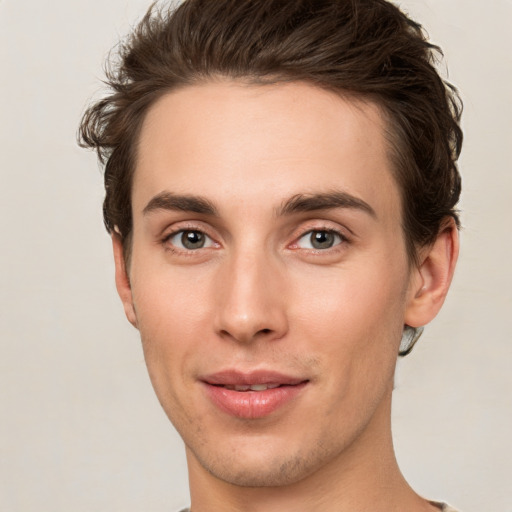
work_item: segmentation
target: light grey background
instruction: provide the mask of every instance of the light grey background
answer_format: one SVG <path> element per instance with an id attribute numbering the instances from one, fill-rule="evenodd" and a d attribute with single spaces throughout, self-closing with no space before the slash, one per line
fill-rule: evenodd
<path id="1" fill-rule="evenodd" d="M 108 50 L 149 5 L 147 0 L 0 0 L 0 266 L 0 510 L 21 512 L 172 511 L 189 502 L 182 444 L 160 409 L 149 383 L 136 331 L 126 321 L 114 289 L 110 243 L 101 223 L 102 181 L 94 155 L 76 148 L 75 131 L 86 101 L 98 88 L 102 62 Z M 403 472 L 417 490 L 428 497 L 448 500 L 465 512 L 511 511 L 512 451 L 512 385 L 510 329 L 512 313 L 512 171 L 511 167 L 512 71 L 511 49 L 512 5 L 511 0 L 406 0 L 400 4 L 424 24 L 434 41 L 444 46 L 451 80 L 460 87 L 465 101 L 465 147 L 460 165 L 464 179 L 462 252 L 455 281 L 443 312 L 427 330 L 415 352 L 399 364 L 394 409 L 396 449 Z"/>

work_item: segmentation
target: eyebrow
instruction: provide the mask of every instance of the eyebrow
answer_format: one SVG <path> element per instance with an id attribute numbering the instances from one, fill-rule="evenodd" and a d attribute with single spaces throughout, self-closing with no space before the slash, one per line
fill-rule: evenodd
<path id="1" fill-rule="evenodd" d="M 146 215 L 159 210 L 182 211 L 214 216 L 219 216 L 216 207 L 207 199 L 199 196 L 187 195 L 180 195 L 169 192 L 162 192 L 153 197 L 148 203 L 143 210 L 143 214 Z"/>
<path id="2" fill-rule="evenodd" d="M 299 194 L 295 195 L 284 202 L 276 211 L 277 216 L 283 216 L 298 213 L 339 208 L 347 208 L 359 210 L 364 212 L 375 218 L 377 217 L 373 208 L 363 200 L 345 192 L 335 191 L 326 193 Z M 190 212 L 213 216 L 219 216 L 218 211 L 214 204 L 204 197 L 192 195 L 180 195 L 165 191 L 158 194 L 151 199 L 143 210 L 143 214 L 146 215 L 159 210 L 179 211 Z"/>
<path id="3" fill-rule="evenodd" d="M 363 200 L 346 192 L 338 191 L 334 191 L 326 193 L 298 194 L 285 201 L 277 211 L 277 215 L 287 215 L 295 213 L 308 212 L 319 210 L 325 210 L 339 208 L 346 208 L 359 210 L 368 214 L 373 218 L 377 218 L 375 211 L 370 205 Z"/>

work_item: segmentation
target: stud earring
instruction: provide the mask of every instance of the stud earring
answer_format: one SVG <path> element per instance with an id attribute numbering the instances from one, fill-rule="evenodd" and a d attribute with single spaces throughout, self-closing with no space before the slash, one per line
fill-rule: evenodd
<path id="1" fill-rule="evenodd" d="M 403 332 L 399 350 L 399 356 L 405 356 L 409 354 L 412 350 L 418 340 L 421 336 L 424 330 L 424 327 L 412 327 L 405 324 Z"/>

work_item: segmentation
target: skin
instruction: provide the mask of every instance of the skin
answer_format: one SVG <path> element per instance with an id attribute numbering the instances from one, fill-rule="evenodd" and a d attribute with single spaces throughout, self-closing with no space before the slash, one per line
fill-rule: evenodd
<path id="1" fill-rule="evenodd" d="M 457 231 L 449 221 L 433 245 L 420 251 L 420 266 L 409 265 L 402 230 L 399 191 L 393 177 L 384 136 L 384 118 L 376 105 L 345 98 L 304 83 L 257 86 L 221 80 L 170 92 L 149 110 L 141 130 L 132 195 L 133 235 L 130 269 L 126 269 L 119 237 L 113 236 L 117 286 L 129 321 L 139 329 L 150 376 L 160 403 L 186 444 L 193 512 L 220 511 L 424 511 L 436 509 L 412 491 L 399 472 L 392 448 L 390 414 L 394 371 L 403 325 L 424 326 L 438 313 L 448 289 L 458 252 Z M 232 367 L 244 371 L 267 369 L 307 379 L 307 385 L 295 399 L 262 419 L 242 419 L 222 412 L 204 393 L 201 377 Z M 355 199 L 356 203 L 299 212 L 282 207 L 298 195 L 307 197 L 335 192 Z M 215 213 L 182 204 L 179 211 L 160 199 L 177 195 L 205 199 Z M 183 230 L 204 234 L 205 246 L 191 250 L 182 245 Z M 310 233 L 322 236 L 333 232 L 331 247 L 314 248 Z"/>

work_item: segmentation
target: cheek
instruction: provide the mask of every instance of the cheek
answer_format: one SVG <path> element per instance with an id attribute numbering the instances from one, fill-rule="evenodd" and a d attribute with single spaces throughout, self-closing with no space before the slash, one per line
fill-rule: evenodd
<path id="1" fill-rule="evenodd" d="M 330 333 L 329 338 L 335 337 L 349 348 L 350 344 L 356 343 L 356 338 L 363 338 L 371 342 L 370 334 L 381 330 L 385 332 L 402 324 L 405 307 L 405 272 L 394 272 L 391 267 L 362 265 L 359 268 L 355 266 L 335 269 L 321 269 L 315 272 L 297 272 L 289 278 L 294 285 L 291 295 L 290 314 L 303 323 L 302 327 L 312 334 L 313 338 L 322 339 L 321 333 Z"/>
<path id="2" fill-rule="evenodd" d="M 206 318 L 208 309 L 204 296 L 204 283 L 191 285 L 189 279 L 180 279 L 175 275 L 168 275 L 168 271 L 158 272 L 155 266 L 152 272 L 145 273 L 144 279 L 137 280 L 133 287 L 134 300 L 144 355 L 149 376 L 159 402 L 170 420 L 180 432 L 195 431 L 197 427 L 197 420 L 191 401 L 194 395 L 193 382 L 190 378 L 197 355 L 204 353 L 204 343 L 207 339 L 206 333 L 209 323 Z"/>
<path id="3" fill-rule="evenodd" d="M 187 366 L 195 354 L 201 353 L 201 347 L 208 338 L 211 327 L 210 323 L 212 301 L 207 299 L 211 295 L 206 276 L 197 271 L 193 272 L 181 269 L 177 270 L 168 265 L 154 262 L 144 267 L 138 266 L 139 272 L 132 278 L 132 290 L 139 329 L 149 373 L 158 395 L 161 389 L 171 390 L 183 381 L 182 377 L 187 371 Z"/>
<path id="4" fill-rule="evenodd" d="M 383 266 L 366 266 L 360 271 L 354 267 L 333 272 L 317 273 L 313 279 L 303 273 L 295 277 L 296 287 L 293 294 L 296 298 L 289 313 L 295 318 L 295 334 L 299 340 L 297 348 L 317 354 L 327 371 L 333 393 L 349 394 L 362 387 L 371 387 L 376 393 L 383 383 L 391 378 L 395 367 L 405 308 L 404 277 L 403 271 L 396 273 L 390 267 L 386 273 Z"/>
<path id="5" fill-rule="evenodd" d="M 142 329 L 155 335 L 167 332 L 168 338 L 172 334 L 186 329 L 195 322 L 207 305 L 204 299 L 208 293 L 208 286 L 207 269 L 202 267 L 171 265 L 167 260 L 166 256 L 161 248 L 150 247 L 148 243 L 141 242 L 134 248 L 132 264 L 134 272 L 131 279 L 133 297 L 138 319 Z"/>

